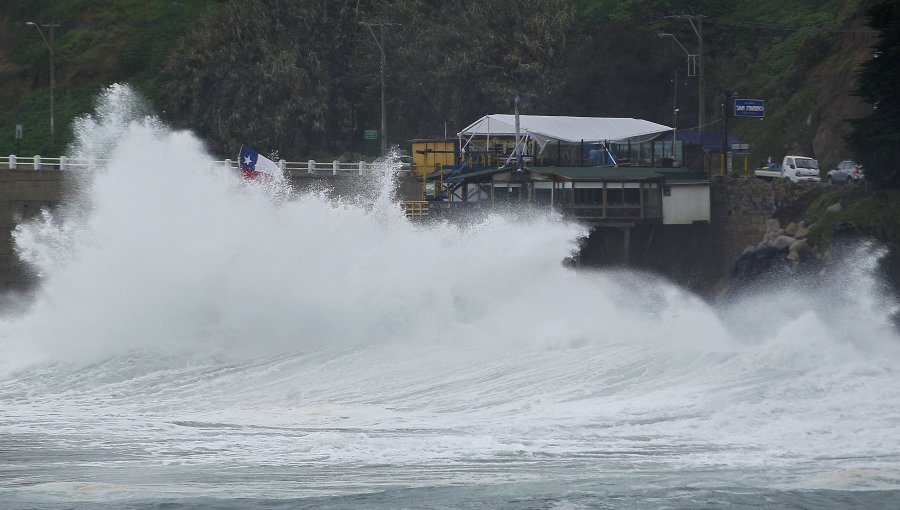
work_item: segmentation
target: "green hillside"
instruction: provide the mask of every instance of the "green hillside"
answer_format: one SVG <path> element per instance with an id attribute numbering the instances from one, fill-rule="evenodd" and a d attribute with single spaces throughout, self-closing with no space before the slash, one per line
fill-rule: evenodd
<path id="1" fill-rule="evenodd" d="M 101 87 L 117 81 L 129 81 L 156 103 L 159 99 L 159 72 L 179 40 L 206 16 L 213 14 L 222 2 L 210 0 L 170 1 L 119 0 L 111 1 L 78 0 L 4 0 L 0 5 L 0 74 L 4 84 L 0 91 L 0 153 L 55 156 L 65 151 L 66 144 L 72 139 L 71 122 L 75 117 L 91 111 L 94 98 Z M 34 26 L 25 25 L 26 20 L 44 24 L 60 24 L 53 30 L 56 67 L 56 145 L 51 144 L 50 130 L 49 53 L 47 46 Z M 22 124 L 24 135 L 18 151 L 15 136 L 15 124 Z M 44 27 L 44 37 L 50 38 L 49 28 Z"/>
<path id="2" fill-rule="evenodd" d="M 727 92 L 766 100 L 766 120 L 733 119 L 733 131 L 752 147 L 753 164 L 770 156 L 778 161 L 787 150 L 813 154 L 826 166 L 850 156 L 841 137 L 849 130 L 846 119 L 865 115 L 872 108 L 851 95 L 857 65 L 870 56 L 873 35 L 863 24 L 867 1 L 816 0 L 731 2 L 662 0 L 499 0 L 463 1 L 365 0 L 280 2 L 275 0 L 187 1 L 5 0 L 0 6 L 0 143 L 0 153 L 56 155 L 66 150 L 72 117 L 90 111 L 92 98 L 100 87 L 116 81 L 129 81 L 142 90 L 165 120 L 201 135 L 215 153 L 229 154 L 244 142 L 295 160 L 377 150 L 363 143 L 362 131 L 380 127 L 380 41 L 385 45 L 388 136 L 391 142 L 455 132 L 482 114 L 511 112 L 513 97 L 520 94 L 523 113 L 639 117 L 671 126 L 673 106 L 679 108 L 678 128 L 698 125 L 698 77 L 687 75 L 686 55 L 671 38 L 656 35 L 670 32 L 689 52 L 696 52 L 699 40 L 685 15 L 702 16 L 706 89 L 706 129 L 721 130 L 721 105 Z M 49 52 L 30 21 L 56 21 L 57 145 L 49 143 Z M 18 150 L 13 136 L 16 123 L 25 125 L 25 136 Z"/>

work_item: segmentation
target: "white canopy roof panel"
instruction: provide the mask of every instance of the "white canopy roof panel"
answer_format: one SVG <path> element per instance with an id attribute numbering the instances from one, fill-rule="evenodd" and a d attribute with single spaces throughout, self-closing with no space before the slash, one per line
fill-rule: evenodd
<path id="1" fill-rule="evenodd" d="M 673 130 L 670 127 L 640 119 L 623 118 L 519 115 L 521 136 L 527 135 L 538 141 L 542 147 L 548 140 L 558 140 L 569 143 L 614 141 L 619 142 L 633 138 L 656 134 Z M 481 136 L 515 136 L 515 114 L 493 114 L 484 116 L 457 134 L 462 137 Z"/>

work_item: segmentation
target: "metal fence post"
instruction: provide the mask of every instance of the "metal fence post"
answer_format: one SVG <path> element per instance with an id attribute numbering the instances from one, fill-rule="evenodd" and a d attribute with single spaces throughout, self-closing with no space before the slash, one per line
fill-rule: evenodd
<path id="1" fill-rule="evenodd" d="M 60 159 L 60 170 L 66 170 L 67 168 L 68 159 L 67 156 L 60 156 L 59 161 Z"/>
<path id="2" fill-rule="evenodd" d="M 33 169 L 36 170 L 40 170 L 41 168 L 41 158 L 39 155 L 35 155 L 33 159 Z"/>
<path id="3" fill-rule="evenodd" d="M 315 170 L 316 163 L 315 160 L 309 160 L 308 163 L 308 173 L 310 174 L 314 174 Z"/>
<path id="4" fill-rule="evenodd" d="M 336 160 L 334 160 L 332 164 L 332 175 L 336 176 L 338 174 L 339 166 L 339 162 Z"/>
<path id="5" fill-rule="evenodd" d="M 14 171 L 17 167 L 17 163 L 16 156 L 14 155 L 10 155 L 9 158 L 9 169 Z"/>
<path id="6" fill-rule="evenodd" d="M 362 176 L 364 173 L 365 166 L 365 162 L 363 161 L 359 161 L 358 164 L 358 175 Z"/>

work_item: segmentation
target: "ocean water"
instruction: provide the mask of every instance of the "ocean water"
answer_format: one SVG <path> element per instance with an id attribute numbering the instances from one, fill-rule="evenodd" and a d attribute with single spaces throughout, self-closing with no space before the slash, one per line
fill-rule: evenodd
<path id="1" fill-rule="evenodd" d="M 143 110 L 131 89 L 114 85 L 102 95 L 95 115 L 80 120 L 74 154 L 109 160 L 93 172 L 72 172 L 74 191 L 61 207 L 15 229 L 16 248 L 41 276 L 41 289 L 23 312 L 0 317 L 0 509 L 365 508 L 579 509 L 590 508 L 898 508 L 900 502 L 900 339 L 888 319 L 897 304 L 881 290 L 876 268 L 878 249 L 860 244 L 855 269 L 810 288 L 769 288 L 729 304 L 711 305 L 657 276 L 621 271 L 574 271 L 561 265 L 587 231 L 540 211 L 494 213 L 466 224 L 410 222 L 392 199 L 391 172 L 370 179 L 372 192 L 350 200 L 247 181 L 207 162 L 212 158 L 193 134 L 168 129 Z"/>

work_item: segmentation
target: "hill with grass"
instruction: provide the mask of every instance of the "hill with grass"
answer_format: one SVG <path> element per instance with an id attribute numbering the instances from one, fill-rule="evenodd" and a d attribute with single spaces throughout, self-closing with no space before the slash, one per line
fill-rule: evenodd
<path id="1" fill-rule="evenodd" d="M 354 1 L 197 0 L 124 0 L 115 2 L 6 0 L 0 7 L 0 153 L 58 155 L 71 139 L 71 119 L 89 112 L 98 89 L 116 81 L 129 81 L 145 94 L 156 112 L 174 126 L 190 129 L 207 141 L 213 153 L 230 154 L 238 143 L 249 143 L 292 160 L 378 150 L 363 141 L 362 131 L 380 127 L 380 43 L 385 57 L 388 138 L 395 144 L 413 138 L 452 134 L 484 113 L 511 112 L 514 95 L 520 95 L 522 112 L 533 114 L 636 117 L 670 125 L 677 107 L 679 128 L 692 128 L 698 123 L 698 76 L 689 76 L 685 53 L 670 39 L 656 36 L 668 32 L 691 54 L 700 50 L 696 27 L 701 24 L 704 47 L 706 129 L 721 130 L 721 104 L 726 93 L 767 100 L 765 120 L 732 119 L 731 130 L 752 147 L 751 160 L 778 159 L 788 150 L 816 156 L 826 166 L 851 157 L 842 137 L 850 128 L 846 120 L 866 115 L 872 109 L 852 94 L 857 66 L 871 56 L 873 33 L 865 24 L 866 1 L 714 1 L 506 0 L 423 2 L 408 0 Z M 59 23 L 55 31 L 57 144 L 51 144 L 49 133 L 49 53 L 36 28 L 24 22 Z M 20 147 L 14 137 L 15 124 L 25 125 Z"/>
<path id="2" fill-rule="evenodd" d="M 131 82 L 154 104 L 160 104 L 160 71 L 181 38 L 205 17 L 214 14 L 222 2 L 210 0 L 167 1 L 119 0 L 112 2 L 99 2 L 79 0 L 50 1 L 46 0 L 4 0 L 0 5 L 0 146 L 0 153 L 13 154 L 57 156 L 65 152 L 66 145 L 72 138 L 71 125 L 74 118 L 92 111 L 95 97 L 102 87 L 121 81 Z M 41 35 L 50 42 L 50 27 L 43 27 L 40 32 L 28 22 L 59 25 L 53 28 L 56 80 L 56 145 L 50 142 L 50 79 L 49 50 Z M 18 144 L 14 137 L 16 124 L 23 125 L 23 138 Z"/>

